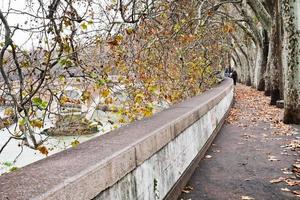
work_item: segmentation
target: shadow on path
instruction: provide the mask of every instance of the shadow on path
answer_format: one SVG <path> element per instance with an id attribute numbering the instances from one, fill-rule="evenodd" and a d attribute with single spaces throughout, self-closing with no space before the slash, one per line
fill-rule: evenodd
<path id="1" fill-rule="evenodd" d="M 248 199 L 264 200 L 262 199 L 275 200 L 300 199 L 295 193 L 300 192 L 300 182 L 299 177 L 295 170 L 300 172 L 300 169 L 292 165 L 299 161 L 300 140 L 299 127 L 293 127 L 285 125 L 280 121 L 283 110 L 269 106 L 270 99 L 266 97 L 260 92 L 240 84 L 236 88 L 236 98 L 235 103 L 226 122 L 207 153 L 206 156 L 199 164 L 187 185 L 178 200 L 195 200 L 200 199 L 209 200 Z"/>

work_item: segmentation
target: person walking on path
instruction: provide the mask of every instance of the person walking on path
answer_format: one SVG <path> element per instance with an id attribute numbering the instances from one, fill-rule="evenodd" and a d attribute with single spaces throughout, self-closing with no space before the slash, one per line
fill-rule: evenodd
<path id="1" fill-rule="evenodd" d="M 236 85 L 237 79 L 238 76 L 236 71 L 234 70 L 231 75 L 232 80 L 233 78 L 234 84 L 235 85 Z"/>

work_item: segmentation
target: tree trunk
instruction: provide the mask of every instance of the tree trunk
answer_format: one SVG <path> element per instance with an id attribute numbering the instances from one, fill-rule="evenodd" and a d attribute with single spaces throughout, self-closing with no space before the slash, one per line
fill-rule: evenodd
<path id="1" fill-rule="evenodd" d="M 262 91 L 266 90 L 265 89 L 265 84 L 264 75 L 266 71 L 268 58 L 269 46 L 269 41 L 268 34 L 266 30 L 264 30 L 263 33 L 263 40 L 262 57 L 262 62 L 260 68 L 258 72 L 259 74 L 259 78 L 257 80 L 257 90 Z"/>
<path id="2" fill-rule="evenodd" d="M 270 70 L 271 64 L 270 65 L 271 56 L 273 53 L 273 47 L 272 49 L 273 43 L 272 45 L 273 41 L 274 40 L 270 40 L 268 50 L 269 48 L 268 52 L 267 67 L 264 75 L 265 85 L 265 91 L 264 93 L 266 96 L 270 96 L 271 92 L 271 81 L 270 76 L 271 68 Z"/>
<path id="3" fill-rule="evenodd" d="M 282 52 L 282 44 L 281 23 L 281 11 L 280 7 L 279 0 L 275 0 L 274 13 L 272 24 L 271 32 L 271 36 L 272 44 L 271 42 L 272 48 L 272 53 L 270 56 L 270 68 L 271 74 L 270 78 L 271 84 L 271 90 L 270 94 L 271 96 L 271 100 L 270 104 L 272 105 L 276 105 L 277 100 L 280 100 L 280 89 L 283 83 L 282 82 L 282 56 L 281 58 Z"/>
<path id="4" fill-rule="evenodd" d="M 300 23 L 299 25 L 300 19 L 300 0 L 296 0 L 292 1 L 288 0 L 282 0 L 282 8 L 284 23 L 283 22 L 284 30 L 284 47 L 283 60 L 285 75 L 285 89 L 284 93 L 285 101 L 284 120 L 283 118 L 284 123 L 290 123 L 300 124 L 300 63 Z"/>

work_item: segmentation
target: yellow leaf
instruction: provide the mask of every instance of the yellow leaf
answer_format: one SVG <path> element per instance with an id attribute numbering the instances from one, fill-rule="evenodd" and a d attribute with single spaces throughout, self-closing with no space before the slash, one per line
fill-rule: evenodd
<path id="1" fill-rule="evenodd" d="M 153 107 L 151 106 L 147 106 L 147 107 L 142 109 L 142 114 L 143 112 L 144 117 L 149 117 L 153 115 Z"/>
<path id="2" fill-rule="evenodd" d="M 114 38 L 119 42 L 121 42 L 123 40 L 123 36 L 122 35 L 118 35 Z"/>
<path id="3" fill-rule="evenodd" d="M 135 99 L 136 104 L 137 103 L 141 103 L 142 99 L 143 101 L 144 95 L 140 93 L 138 94 L 136 94 Z"/>
<path id="4" fill-rule="evenodd" d="M 124 118 L 120 118 L 122 119 L 119 119 L 119 123 L 125 123 L 125 119 Z"/>
<path id="5" fill-rule="evenodd" d="M 102 89 L 101 96 L 105 98 L 110 94 L 110 91 L 107 89 L 103 90 Z"/>
<path id="6" fill-rule="evenodd" d="M 39 119 L 35 119 L 30 122 L 30 123 L 33 127 L 42 128 L 43 126 L 43 121 Z"/>
<path id="7" fill-rule="evenodd" d="M 75 140 L 71 142 L 71 146 L 74 148 L 75 148 L 81 143 L 77 140 Z"/>
<path id="8" fill-rule="evenodd" d="M 127 30 L 126 28 L 126 32 L 129 36 L 130 35 L 135 32 L 134 31 L 132 28 L 128 28 Z"/>
<path id="9" fill-rule="evenodd" d="M 61 104 L 65 104 L 65 103 L 69 102 L 69 98 L 67 96 L 63 96 L 60 98 L 60 102 Z"/>
<path id="10" fill-rule="evenodd" d="M 85 91 L 82 93 L 81 100 L 83 101 L 90 100 L 91 96 L 91 93 L 89 91 Z"/>
<path id="11" fill-rule="evenodd" d="M 82 29 L 85 30 L 87 29 L 87 24 L 86 23 L 82 23 L 81 26 Z"/>
<path id="12" fill-rule="evenodd" d="M 114 100 L 110 97 L 109 97 L 105 99 L 105 104 L 111 104 L 113 101 Z"/>
<path id="13" fill-rule="evenodd" d="M 9 107 L 4 110 L 4 115 L 9 116 L 13 116 L 14 115 L 14 111 L 13 108 Z"/>
<path id="14" fill-rule="evenodd" d="M 156 86 L 150 86 L 149 88 L 148 86 L 148 91 L 152 92 L 152 93 L 157 91 L 158 89 L 158 87 Z"/>

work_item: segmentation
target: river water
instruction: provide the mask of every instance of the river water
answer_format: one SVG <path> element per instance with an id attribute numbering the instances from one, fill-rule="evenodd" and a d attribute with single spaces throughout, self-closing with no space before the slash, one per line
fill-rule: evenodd
<path id="1" fill-rule="evenodd" d="M 19 145 L 20 141 L 12 139 L 8 144 L 0 155 L 0 174 L 7 172 L 15 167 L 19 168 L 47 157 L 39 152 L 28 147 L 23 145 Z M 101 122 L 104 126 L 98 126 L 99 131 L 95 134 L 88 135 L 74 136 L 49 136 L 45 143 L 42 145 L 46 146 L 49 151 L 48 156 L 56 153 L 71 147 L 71 143 L 75 140 L 77 140 L 81 143 L 95 137 L 106 133 L 114 129 L 116 125 L 113 125 L 108 122 L 108 120 L 117 121 L 118 115 L 111 113 L 106 113 L 102 111 L 97 110 L 94 114 L 99 120 L 101 117 Z M 16 124 L 12 124 L 8 129 L 4 129 L 0 130 L 0 147 L 2 147 L 9 138 L 11 136 L 9 131 L 9 129 L 12 133 L 15 128 Z M 46 121 L 44 129 L 46 129 L 52 126 L 52 124 Z M 3 107 L 0 111 L 0 115 L 3 114 Z M 43 138 L 46 138 L 45 134 L 40 136 Z M 21 155 L 18 157 L 19 153 Z"/>

